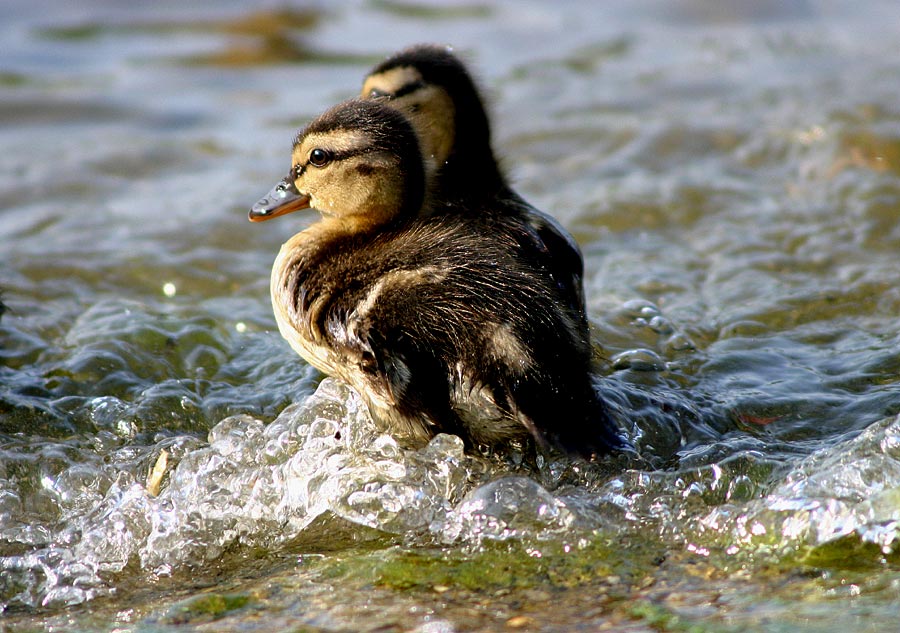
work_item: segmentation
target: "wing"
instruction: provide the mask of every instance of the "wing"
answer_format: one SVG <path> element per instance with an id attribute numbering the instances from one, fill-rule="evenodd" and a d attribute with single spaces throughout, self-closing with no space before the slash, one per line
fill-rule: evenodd
<path id="1" fill-rule="evenodd" d="M 427 439 L 439 432 L 465 435 L 449 402 L 449 379 L 446 329 L 437 324 L 446 306 L 438 308 L 428 304 L 428 296 L 433 295 L 442 278 L 433 265 L 418 268 L 394 269 L 384 273 L 343 301 L 350 308 L 342 310 L 335 305 L 330 311 L 324 327 L 334 350 L 344 359 L 344 378 L 356 387 L 374 408 L 373 414 L 404 434 Z"/>
<path id="2" fill-rule="evenodd" d="M 566 304 L 582 318 L 586 320 L 584 309 L 585 299 L 583 283 L 584 267 L 583 256 L 577 243 L 574 238 L 555 217 L 534 207 L 510 189 L 499 197 L 502 207 L 521 219 L 532 231 L 532 237 L 535 247 L 542 253 L 542 257 L 548 261 L 548 268 L 557 286 L 563 294 Z"/>

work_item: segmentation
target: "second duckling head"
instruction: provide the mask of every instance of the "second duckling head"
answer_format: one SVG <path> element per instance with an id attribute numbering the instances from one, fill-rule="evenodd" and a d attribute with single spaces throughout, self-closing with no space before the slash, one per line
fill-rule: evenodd
<path id="1" fill-rule="evenodd" d="M 491 146 L 490 123 L 477 85 L 463 62 L 449 47 L 425 44 L 405 49 L 388 58 L 372 69 L 365 79 L 361 93 L 361 98 L 383 100 L 404 113 L 410 120 L 419 135 L 423 156 L 431 172 L 437 175 L 439 193 L 448 194 L 460 189 L 470 193 L 479 193 L 477 189 L 492 190 L 503 184 L 504 180 Z"/>
<path id="2" fill-rule="evenodd" d="M 295 137 L 290 173 L 250 210 L 250 221 L 262 221 L 305 208 L 315 208 L 325 219 L 353 231 L 386 224 L 392 221 L 414 216 L 423 205 L 425 176 L 417 137 L 410 124 L 399 112 L 377 101 L 350 100 L 333 107 L 311 122 Z"/>

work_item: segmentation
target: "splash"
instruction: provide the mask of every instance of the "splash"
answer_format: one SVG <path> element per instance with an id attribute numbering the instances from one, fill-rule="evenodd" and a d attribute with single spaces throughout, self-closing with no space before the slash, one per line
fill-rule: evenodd
<path id="1" fill-rule="evenodd" d="M 4 605 L 44 606 L 80 603 L 113 590 L 113 576 L 134 565 L 147 574 L 165 576 L 180 570 L 202 567 L 233 547 L 258 547 L 276 551 L 282 545 L 323 538 L 312 525 L 328 518 L 393 534 L 425 533 L 439 525 L 463 492 L 471 471 L 460 439 L 441 434 L 420 450 L 405 449 L 377 429 L 357 395 L 344 385 L 326 378 L 315 393 L 301 405 L 289 407 L 270 425 L 244 415 L 225 418 L 209 432 L 209 445 L 187 451 L 154 497 L 141 479 L 128 471 L 120 471 L 103 496 L 58 526 L 48 526 L 47 542 L 23 554 L 4 556 L 0 561 L 3 577 L 0 592 Z M 24 529 L 5 535 L 8 541 L 26 541 Z M 59 477 L 69 476 L 74 464 Z"/>
<path id="2" fill-rule="evenodd" d="M 522 476 L 491 460 L 466 454 L 460 438 L 441 434 L 417 450 L 403 446 L 377 428 L 356 392 L 329 378 L 305 402 L 286 408 L 271 425 L 242 414 L 219 421 L 204 444 L 191 437 L 165 438 L 151 452 L 169 451 L 177 464 L 163 476 L 158 496 L 146 486 L 147 468 L 76 461 L 52 477 L 33 471 L 29 485 L 44 488 L 45 497 L 27 495 L 8 486 L 0 490 L 0 527 L 3 539 L 0 561 L 0 606 L 8 607 L 56 607 L 81 603 L 117 591 L 124 573 L 150 579 L 204 570 L 230 552 L 300 550 L 383 534 L 401 536 L 406 543 L 478 546 L 486 541 L 562 542 L 585 548 L 596 534 L 653 533 L 667 546 L 705 557 L 714 551 L 732 555 L 816 551 L 848 537 L 876 546 L 884 557 L 893 553 L 900 523 L 900 417 L 883 421 L 848 441 L 816 452 L 791 466 L 768 459 L 758 446 L 744 442 L 727 457 L 690 466 L 692 455 L 682 455 L 683 469 L 664 471 L 627 470 L 561 461 Z M 43 519 L 29 512 L 38 500 L 57 504 Z M 52 461 L 52 450 L 28 462 Z M 7 463 L 6 484 L 13 469 Z"/>
<path id="3" fill-rule="evenodd" d="M 897 540 L 900 535 L 900 415 L 873 424 L 857 436 L 833 446 L 817 451 L 780 473 L 767 491 L 743 503 L 725 502 L 693 518 L 685 528 L 684 535 L 690 547 L 702 549 L 701 542 L 722 549 L 728 554 L 740 557 L 771 558 L 773 563 L 789 557 L 827 566 L 833 563 L 858 565 L 881 564 L 898 557 Z"/>

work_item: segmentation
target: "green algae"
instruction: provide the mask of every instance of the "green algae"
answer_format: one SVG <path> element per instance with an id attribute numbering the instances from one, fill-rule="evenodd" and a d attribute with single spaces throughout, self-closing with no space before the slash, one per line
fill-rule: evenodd
<path id="1" fill-rule="evenodd" d="M 629 617 L 647 626 L 652 630 L 667 633 L 722 633 L 733 630 L 715 625 L 694 623 L 687 620 L 684 616 L 680 615 L 671 609 L 651 602 L 641 600 L 626 610 Z"/>
<path id="2" fill-rule="evenodd" d="M 625 547 L 599 538 L 577 547 L 558 542 L 526 543 L 518 541 L 489 543 L 467 552 L 452 548 L 391 549 L 375 552 L 348 565 L 332 568 L 328 574 L 366 580 L 376 586 L 399 591 L 427 591 L 451 589 L 470 591 L 543 588 L 566 589 L 598 583 L 613 584 L 637 584 L 651 572 L 655 561 L 662 559 L 660 550 L 647 546 Z"/>
<path id="3" fill-rule="evenodd" d="M 887 567 L 900 568 L 900 553 L 894 548 L 885 548 L 875 543 L 866 541 L 857 534 L 853 533 L 812 547 L 802 553 L 798 558 L 798 562 L 812 568 L 849 571 L 871 571 Z"/>
<path id="4" fill-rule="evenodd" d="M 232 594 L 211 593 L 193 597 L 173 606 L 159 621 L 164 624 L 184 625 L 215 621 L 253 604 L 253 598 L 245 594 Z"/>

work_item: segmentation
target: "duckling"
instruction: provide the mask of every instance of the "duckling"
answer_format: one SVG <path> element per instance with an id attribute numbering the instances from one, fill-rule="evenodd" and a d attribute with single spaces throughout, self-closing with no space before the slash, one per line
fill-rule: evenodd
<path id="1" fill-rule="evenodd" d="M 545 250 L 548 272 L 560 287 L 567 306 L 579 320 L 584 331 L 588 329 L 583 286 L 583 256 L 575 240 L 556 219 L 530 205 L 510 187 L 496 160 L 491 144 L 490 123 L 479 91 L 470 73 L 450 48 L 433 45 L 416 45 L 393 55 L 375 67 L 364 80 L 361 98 L 383 99 L 406 115 L 412 123 L 419 137 L 430 183 L 430 192 L 437 199 L 459 209 L 518 218 L 529 227 L 537 247 Z"/>
<path id="2" fill-rule="evenodd" d="M 414 129 L 400 112 L 375 100 L 340 103 L 309 124 L 295 139 L 290 173 L 250 210 L 250 221 L 261 221 L 309 207 L 319 211 L 321 219 L 290 238 L 281 248 L 271 272 L 271 295 L 279 330 L 297 353 L 322 372 L 345 380 L 361 394 L 374 418 L 397 434 L 418 443 L 442 432 L 460 435 L 470 448 L 478 446 L 503 447 L 532 438 L 543 451 L 555 447 L 587 457 L 626 446 L 605 406 L 593 389 L 590 372 L 591 348 L 571 314 L 561 307 L 561 291 L 541 270 L 542 252 L 524 235 L 522 223 L 502 217 L 490 219 L 478 214 L 429 213 L 425 208 L 425 169 Z"/>

